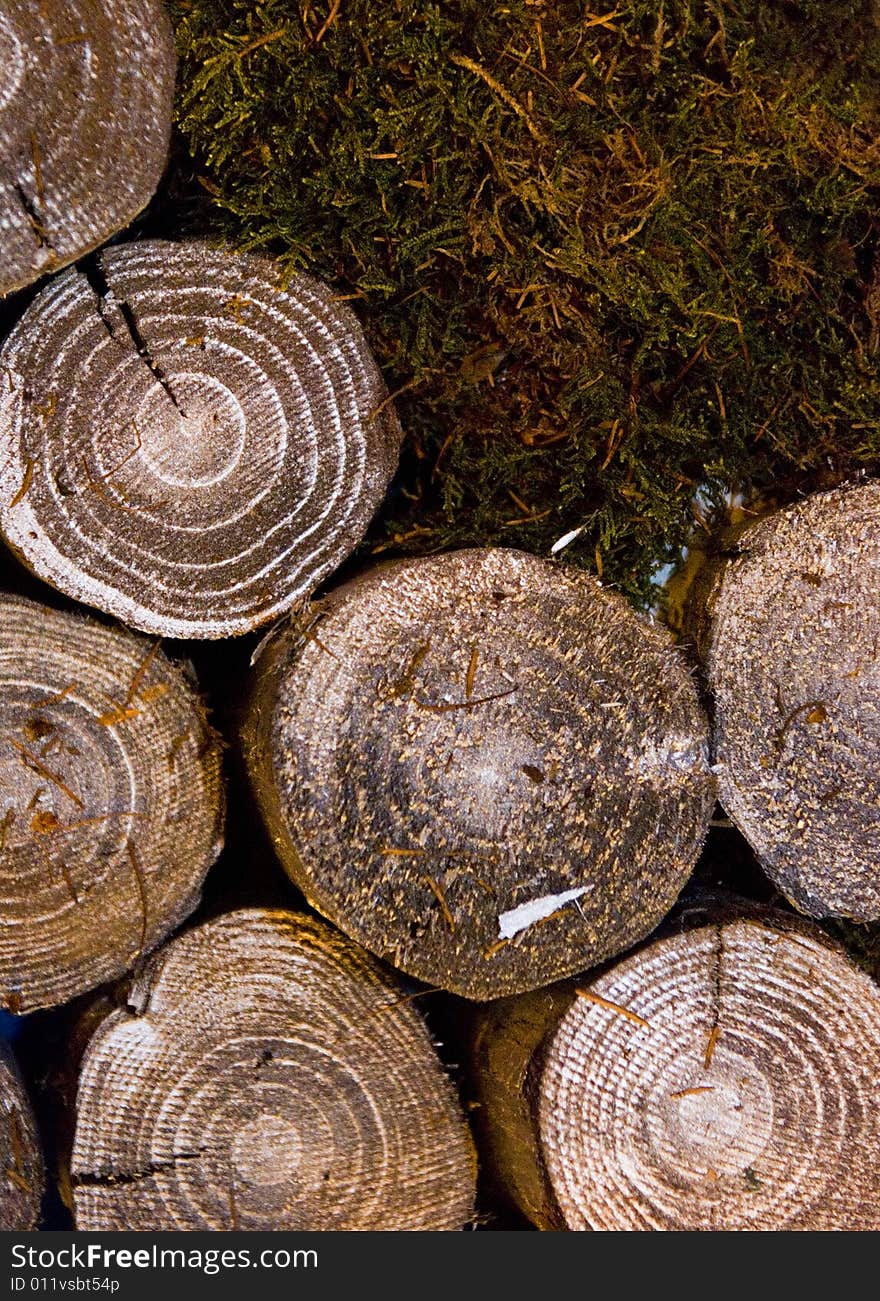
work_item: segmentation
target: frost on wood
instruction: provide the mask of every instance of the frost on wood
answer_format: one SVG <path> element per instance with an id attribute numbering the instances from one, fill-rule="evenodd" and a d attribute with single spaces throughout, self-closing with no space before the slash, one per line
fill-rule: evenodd
<path id="1" fill-rule="evenodd" d="M 194 687 L 151 641 L 19 598 L 0 596 L 0 1005 L 16 1013 L 60 1003 L 128 970 L 187 916 L 198 902 L 202 881 L 223 842 L 219 752 Z"/>
<path id="2" fill-rule="evenodd" d="M 173 244 L 156 241 L 116 247 L 55 279 L 34 301 L 0 351 L 0 526 L 7 541 L 33 571 L 69 595 L 156 635 L 217 638 L 249 631 L 287 610 L 339 564 L 359 542 L 396 466 L 400 429 L 355 316 L 319 282 L 298 276 L 282 291 L 277 266 L 266 258 L 213 250 L 197 242 Z"/>
<path id="3" fill-rule="evenodd" d="M 583 1230 L 877 1230 L 880 1226 L 880 1115 L 875 1100 L 880 1068 L 880 995 L 875 984 L 808 923 L 741 919 L 707 926 L 655 942 L 584 986 L 571 982 L 523 999 L 506 1000 L 490 1009 L 477 1039 L 475 1056 L 488 1166 L 525 1212 L 543 1228 Z"/>
<path id="4" fill-rule="evenodd" d="M 0 21 L 0 296 L 15 290 L 83 255 L 125 226 L 149 202 L 164 167 L 170 135 L 176 61 L 171 26 L 160 0 L 3 0 Z"/>
<path id="5" fill-rule="evenodd" d="M 816 916 L 836 914 L 867 922 L 880 917 L 880 483 L 872 483 L 814 496 L 754 524 L 738 538 L 735 554 L 715 576 L 704 621 L 706 672 L 714 697 L 714 746 L 720 798 L 729 816 L 750 841 L 771 879 L 798 908 Z"/>
<path id="6" fill-rule="evenodd" d="M 702 843 L 713 803 L 706 722 L 688 669 L 666 633 L 649 625 L 585 573 L 510 550 L 472 550 L 382 567 L 344 586 L 266 645 L 256 665 L 257 683 L 244 740 L 255 786 L 282 862 L 312 904 L 358 941 L 417 978 L 475 999 L 536 987 L 613 955 L 647 934 L 668 911 L 690 872 Z"/>
<path id="7" fill-rule="evenodd" d="M 35 1227 L 39 1215 L 43 1188 L 43 1168 L 35 1122 L 31 1107 L 12 1057 L 0 1041 L 0 1231 L 28 1231 Z"/>
<path id="8" fill-rule="evenodd" d="M 309 917 L 274 910 L 249 910 L 227 915 L 186 933 L 157 954 L 131 991 L 129 1012 L 115 1012 L 99 1027 L 86 1052 L 81 1070 L 71 1174 L 79 1230 L 454 1230 L 463 1228 L 472 1211 L 475 1176 L 473 1147 L 456 1098 L 418 1013 L 394 980 L 342 936 Z"/>

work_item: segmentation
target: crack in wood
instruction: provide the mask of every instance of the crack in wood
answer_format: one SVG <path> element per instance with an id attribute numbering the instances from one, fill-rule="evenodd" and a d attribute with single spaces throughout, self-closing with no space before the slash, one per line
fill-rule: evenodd
<path id="1" fill-rule="evenodd" d="M 54 261 L 55 251 L 44 221 L 38 213 L 36 203 L 29 196 L 19 181 L 13 181 L 12 187 L 21 204 L 35 237 L 38 248 L 45 248 Z M 52 269 L 50 264 L 47 269 Z"/>
<path id="2" fill-rule="evenodd" d="M 704 1055 L 704 1069 L 708 1070 L 711 1064 L 718 1041 L 721 1035 L 720 1019 L 721 1011 L 721 987 L 722 965 L 724 952 L 723 937 L 723 928 L 722 924 L 716 924 L 714 928 L 715 940 L 712 962 L 713 1002 L 712 1021 Z"/>
<path id="3" fill-rule="evenodd" d="M 105 272 L 100 253 L 95 253 L 81 260 L 80 269 L 97 301 L 97 306 L 102 322 L 113 339 L 120 343 L 118 332 L 114 327 L 114 317 L 107 311 L 111 306 L 116 309 L 116 315 L 123 325 L 129 342 L 162 388 L 177 411 L 185 418 L 187 413 L 180 403 L 165 371 L 153 356 L 149 346 L 140 329 L 134 311 L 128 302 L 114 293 Z"/>
<path id="4" fill-rule="evenodd" d="M 201 1148 L 194 1152 L 175 1153 L 169 1160 L 158 1162 L 151 1162 L 141 1169 L 134 1171 L 92 1171 L 72 1175 L 71 1183 L 74 1188 L 87 1187 L 117 1187 L 131 1185 L 175 1169 L 179 1163 L 199 1159 L 207 1149 Z"/>

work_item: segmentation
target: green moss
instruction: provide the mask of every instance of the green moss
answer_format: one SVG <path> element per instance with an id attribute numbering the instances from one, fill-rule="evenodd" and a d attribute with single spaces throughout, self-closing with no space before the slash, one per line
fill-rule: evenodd
<path id="1" fill-rule="evenodd" d="M 330 278 L 355 304 L 393 390 L 408 436 L 399 488 L 371 543 L 413 551 L 495 541 L 543 552 L 564 531 L 585 526 L 564 557 L 595 566 L 636 598 L 646 595 L 652 568 L 673 556 L 693 528 L 695 499 L 720 509 L 731 491 L 785 498 L 877 466 L 880 439 L 880 383 L 877 372 L 880 277 L 874 278 L 880 163 L 880 42 L 870 0 L 838 0 L 829 24 L 827 0 L 624 0 L 587 18 L 582 3 L 391 0 L 302 0 L 177 0 L 174 9 L 182 67 L 178 120 L 197 157 L 218 232 Z"/>

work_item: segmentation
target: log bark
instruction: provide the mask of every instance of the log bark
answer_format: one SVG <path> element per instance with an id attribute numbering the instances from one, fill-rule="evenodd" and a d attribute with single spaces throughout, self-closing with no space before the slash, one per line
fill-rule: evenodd
<path id="1" fill-rule="evenodd" d="M 748 916 L 697 927 L 653 942 L 588 982 L 570 982 L 525 998 L 505 1000 L 486 1009 L 475 1038 L 473 1060 L 485 1137 L 485 1164 L 533 1223 L 550 1230 L 876 1230 L 880 1225 L 880 1120 L 875 1100 L 880 1065 L 880 990 L 821 931 L 797 919 L 772 922 Z"/>
<path id="2" fill-rule="evenodd" d="M 733 822 L 748 839 L 769 877 L 797 908 L 814 916 L 839 915 L 866 922 L 880 919 L 880 661 L 880 483 L 874 482 L 814 496 L 758 521 L 739 534 L 702 580 L 704 599 L 697 623 L 708 685 L 714 696 L 713 748 L 721 802 Z"/>
<path id="3" fill-rule="evenodd" d="M 117 1011 L 101 1024 L 85 1053 L 80 1079 L 71 1172 L 78 1228 L 93 1231 L 136 1229 L 454 1230 L 463 1228 L 473 1209 L 475 1161 L 469 1133 L 424 1025 L 400 986 L 366 955 L 320 921 L 279 910 L 258 909 L 232 913 L 183 934 L 158 953 L 132 987 L 128 1011 Z"/>
<path id="4" fill-rule="evenodd" d="M 149 241 L 110 248 L 83 270 L 67 270 L 38 295 L 0 351 L 0 529 L 27 567 L 68 595 L 103 610 L 140 629 L 160 636 L 216 638 L 245 633 L 289 609 L 350 554 L 360 540 L 396 466 L 401 430 L 355 316 L 322 284 L 301 275 L 282 291 L 278 266 L 266 258 L 210 249 L 202 243 Z"/>
<path id="5" fill-rule="evenodd" d="M 171 23 L 158 0 L 4 0 L 0 21 L 0 213 L 0 297 L 82 256 L 126 226 L 151 198 L 166 162 L 170 136 L 176 61 Z"/>
<path id="6" fill-rule="evenodd" d="M 40 1213 L 43 1184 L 43 1165 L 35 1119 L 22 1081 L 10 1051 L 0 1041 L 0 1231 L 27 1231 L 35 1229 Z"/>
<path id="7" fill-rule="evenodd" d="M 0 613 L 0 1004 L 17 1013 L 57 1004 L 124 973 L 178 925 L 198 903 L 203 878 L 222 846 L 222 794 L 218 746 L 193 683 L 147 639 L 17 597 L 1 596 Z"/>
<path id="8" fill-rule="evenodd" d="M 618 953 L 650 932 L 671 906 L 695 864 L 715 798 L 707 747 L 708 726 L 687 668 L 667 634 L 637 618 L 624 601 L 584 573 L 513 551 L 490 548 L 392 564 L 346 584 L 270 641 L 261 653 L 244 742 L 255 790 L 284 867 L 315 907 L 364 946 L 421 980 L 478 1000 L 534 988 Z"/>

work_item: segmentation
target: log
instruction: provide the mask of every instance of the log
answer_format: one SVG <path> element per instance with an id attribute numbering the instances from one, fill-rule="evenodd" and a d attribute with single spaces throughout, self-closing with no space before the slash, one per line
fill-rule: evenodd
<path id="1" fill-rule="evenodd" d="M 82 270 L 71 269 L 50 282 L 24 314 L 0 352 L 0 527 L 7 542 L 32 571 L 67 594 L 159 637 L 218 638 L 247 632 L 288 610 L 341 562 L 359 542 L 395 468 L 401 430 L 355 316 L 323 284 L 299 275 L 282 291 L 278 266 L 267 258 L 212 249 L 198 242 L 148 241 L 110 248 Z"/>
<path id="2" fill-rule="evenodd" d="M 82 256 L 125 227 L 150 200 L 165 166 L 170 137 L 176 61 L 171 23 L 158 0 L 4 0 L 0 21 L 0 203 L 0 297 Z"/>
<path id="3" fill-rule="evenodd" d="M 254 909 L 226 914 L 182 935 L 156 954 L 129 993 L 129 1009 L 115 1012 L 101 1024 L 86 1051 L 81 1070 L 71 1172 L 79 1230 L 456 1230 L 464 1227 L 472 1212 L 476 1162 L 467 1126 L 420 1016 L 396 981 L 342 936 L 310 917 L 280 910 Z"/>
<path id="4" fill-rule="evenodd" d="M 714 784 L 708 765 L 708 728 L 689 670 L 666 632 L 651 626 L 588 574 L 508 549 L 478 549 L 381 567 L 345 585 L 268 641 L 261 654 L 243 742 L 254 788 L 279 856 L 312 905 L 364 946 L 419 979 L 476 1000 L 523 991 L 591 966 L 642 939 L 668 911 L 694 866 L 713 806 Z"/>
<path id="5" fill-rule="evenodd" d="M 773 921 L 747 916 L 690 929 L 653 942 L 588 982 L 571 982 L 522 998 L 495 1002 L 481 1017 L 472 1052 L 487 1168 L 534 1223 L 546 1230 L 876 1230 L 880 1225 L 880 1113 L 876 1105 L 876 1082 L 880 1073 L 880 990 L 819 929 L 775 913 Z"/>
<path id="6" fill-rule="evenodd" d="M 0 596 L 0 1004 L 16 1014 L 61 1003 L 125 972 L 176 927 L 197 905 L 204 875 L 222 847 L 222 792 L 218 746 L 193 683 L 147 639 L 17 597 Z"/>
<path id="7" fill-rule="evenodd" d="M 785 897 L 800 910 L 817 917 L 836 915 L 867 922 L 880 918 L 880 660 L 880 481 L 813 496 L 752 524 L 735 539 L 702 579 L 704 603 L 697 630 L 714 704 L 713 747 L 721 804 L 756 852 L 762 866 Z"/>
<path id="8" fill-rule="evenodd" d="M 40 1213 L 44 1179 L 43 1164 L 35 1120 L 28 1097 L 10 1049 L 0 1040 L 0 1231 L 29 1231 L 35 1229 Z"/>

